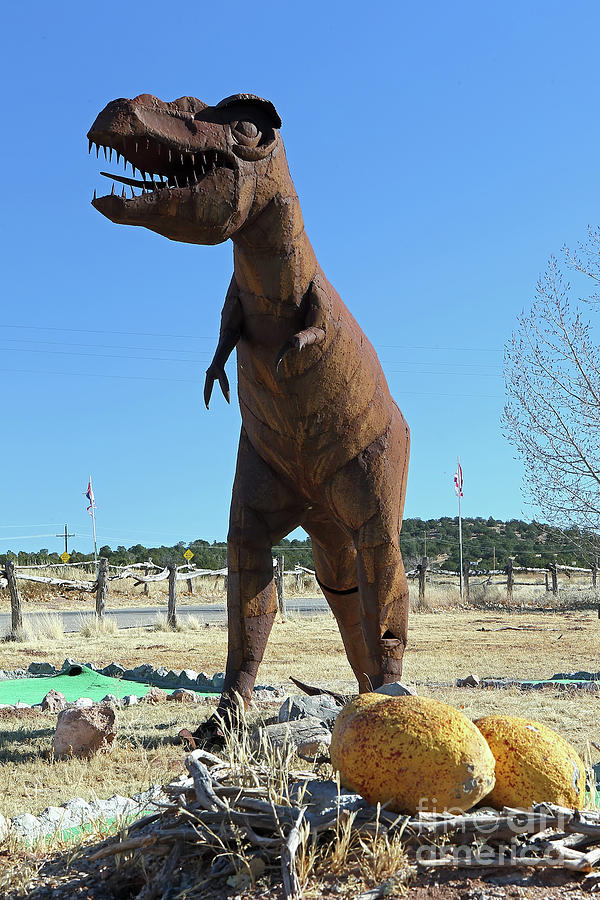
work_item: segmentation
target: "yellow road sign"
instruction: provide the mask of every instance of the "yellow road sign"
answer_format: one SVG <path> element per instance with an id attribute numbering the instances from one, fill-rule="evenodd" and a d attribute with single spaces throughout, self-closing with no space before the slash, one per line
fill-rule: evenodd
<path id="1" fill-rule="evenodd" d="M 183 555 L 185 559 L 189 561 L 193 558 L 194 554 L 189 548 L 187 549 L 186 549 Z"/>
<path id="2" fill-rule="evenodd" d="M 60 557 L 60 558 L 64 564 L 68 562 L 70 558 L 70 554 L 66 552 L 63 552 Z"/>

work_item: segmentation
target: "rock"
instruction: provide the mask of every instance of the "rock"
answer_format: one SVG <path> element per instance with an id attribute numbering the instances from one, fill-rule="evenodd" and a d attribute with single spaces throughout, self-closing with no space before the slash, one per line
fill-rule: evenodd
<path id="1" fill-rule="evenodd" d="M 49 834 L 55 831 L 73 827 L 75 824 L 69 810 L 64 807 L 52 807 L 47 808 L 40 814 L 39 818 L 40 828 L 44 834 Z"/>
<path id="2" fill-rule="evenodd" d="M 107 666 L 100 670 L 103 675 L 110 677 L 118 678 L 122 678 L 125 672 L 125 668 L 122 666 L 113 662 Z"/>
<path id="3" fill-rule="evenodd" d="M 122 699 L 122 705 L 127 707 L 138 704 L 140 702 L 138 696 L 133 694 L 129 695 L 125 695 Z"/>
<path id="4" fill-rule="evenodd" d="M 68 673 L 71 668 L 77 666 L 78 664 L 76 661 L 70 658 L 66 658 L 61 668 L 61 671 L 63 674 Z"/>
<path id="5" fill-rule="evenodd" d="M 329 732 L 327 737 L 302 741 L 297 747 L 297 755 L 300 757 L 309 761 L 318 761 L 320 762 L 329 760 L 329 748 L 331 741 L 331 735 Z"/>
<path id="6" fill-rule="evenodd" d="M 169 670 L 161 679 L 164 686 L 168 688 L 174 689 L 178 687 L 179 677 L 179 673 L 172 670 Z"/>
<path id="7" fill-rule="evenodd" d="M 168 695 L 166 699 L 172 701 L 190 703 L 196 703 L 197 699 L 196 693 L 194 691 L 183 688 L 178 688 Z"/>
<path id="8" fill-rule="evenodd" d="M 16 817 L 11 820 L 11 829 L 15 832 L 17 836 L 30 842 L 34 841 L 42 835 L 42 827 L 38 818 L 29 813 L 25 813 Z"/>
<path id="9" fill-rule="evenodd" d="M 157 785 L 153 785 L 148 789 L 133 795 L 132 799 L 137 806 L 136 812 L 142 812 L 148 810 L 152 811 L 160 808 L 155 804 L 169 802 L 169 798 L 163 791 L 161 786 Z"/>
<path id="10" fill-rule="evenodd" d="M 167 698 L 167 696 L 164 691 L 156 687 L 152 687 L 150 690 L 141 700 L 143 702 L 154 704 L 161 702 Z"/>
<path id="11" fill-rule="evenodd" d="M 97 811 L 98 817 L 106 821 L 120 818 L 135 812 L 138 806 L 134 800 L 118 795 L 114 795 L 106 800 L 97 801 L 95 805 Z"/>
<path id="12" fill-rule="evenodd" d="M 109 703 L 116 707 L 120 707 L 120 701 L 115 695 L 111 694 L 107 694 L 101 701 L 103 703 Z"/>
<path id="13" fill-rule="evenodd" d="M 196 690 L 205 692 L 212 691 L 213 685 L 212 679 L 205 673 L 202 672 L 198 674 L 196 681 Z"/>
<path id="14" fill-rule="evenodd" d="M 269 689 L 256 688 L 253 690 L 252 699 L 253 701 L 262 702 L 276 703 L 280 702 L 281 696 L 279 693 Z"/>
<path id="15" fill-rule="evenodd" d="M 88 708 L 77 708 L 65 709 L 59 713 L 53 743 L 54 757 L 59 758 L 70 755 L 81 757 L 89 756 L 100 750 L 107 751 L 111 749 L 118 727 L 116 710 L 111 703 L 101 703 Z"/>
<path id="16" fill-rule="evenodd" d="M 278 719 L 280 723 L 290 721 L 299 720 L 310 716 L 317 719 L 327 727 L 332 727 L 341 708 L 330 695 L 318 695 L 316 696 L 304 696 L 288 697 L 284 702 L 279 710 Z"/>
<path id="17" fill-rule="evenodd" d="M 93 816 L 93 807 L 87 802 L 81 798 L 76 797 L 65 803 L 63 808 L 68 811 L 69 815 L 75 826 L 84 824 L 92 820 Z"/>
<path id="18" fill-rule="evenodd" d="M 198 673 L 193 670 L 182 670 L 178 679 L 178 687 L 186 688 L 190 688 L 194 689 L 197 685 Z"/>
<path id="19" fill-rule="evenodd" d="M 406 685 L 399 681 L 396 681 L 382 686 L 376 689 L 374 693 L 384 694 L 390 696 L 416 696 L 416 691 L 413 687 Z"/>
<path id="20" fill-rule="evenodd" d="M 34 675 L 54 675 L 56 671 L 55 667 L 51 664 L 47 662 L 32 662 L 28 668 L 28 672 Z"/>
<path id="21" fill-rule="evenodd" d="M 71 704 L 68 705 L 77 708 L 90 708 L 94 706 L 94 701 L 90 698 L 86 697 L 82 697 L 77 699 Z"/>
<path id="22" fill-rule="evenodd" d="M 42 701 L 41 707 L 42 711 L 57 712 L 63 710 L 66 706 L 66 700 L 64 694 L 52 688 L 45 696 Z"/>
<path id="23" fill-rule="evenodd" d="M 275 747 L 281 747 L 290 742 L 296 749 L 300 746 L 309 742 L 323 743 L 328 746 L 331 740 L 331 733 L 322 723 L 320 719 L 310 716 L 299 719 L 287 721 L 279 724 L 268 725 L 258 729 L 251 738 L 254 743 L 259 743 L 262 735 L 271 744 Z"/>
<path id="24" fill-rule="evenodd" d="M 131 670 L 131 674 L 127 673 L 129 678 L 127 679 L 142 683 L 149 682 L 154 675 L 155 671 L 153 666 L 149 664 L 142 664 Z"/>
<path id="25" fill-rule="evenodd" d="M 330 750 L 331 765 L 340 772 L 341 784 L 359 793 L 371 804 L 388 803 L 390 811 L 414 814 L 419 811 L 467 810 L 476 805 L 494 786 L 494 756 L 481 732 L 462 712 L 435 699 L 414 696 L 390 697 L 373 692 L 362 694 L 344 707 L 335 723 Z"/>
<path id="26" fill-rule="evenodd" d="M 212 689 L 215 691 L 222 691 L 224 685 L 225 679 L 225 673 L 217 673 L 213 676 L 212 681 Z"/>
<path id="27" fill-rule="evenodd" d="M 461 679 L 457 679 L 456 686 L 459 687 L 477 687 L 480 685 L 480 681 L 479 677 L 473 674 L 469 674 L 466 678 Z"/>

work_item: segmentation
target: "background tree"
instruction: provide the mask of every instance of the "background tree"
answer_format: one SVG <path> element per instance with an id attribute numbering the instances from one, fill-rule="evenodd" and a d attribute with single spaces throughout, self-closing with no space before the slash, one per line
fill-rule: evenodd
<path id="1" fill-rule="evenodd" d="M 505 433 L 522 457 L 525 468 L 525 492 L 530 502 L 541 510 L 543 519 L 557 525 L 597 531 L 600 525 L 600 353 L 598 348 L 597 327 L 585 317 L 579 304 L 571 300 L 572 288 L 564 277 L 557 261 L 553 256 L 537 287 L 536 298 L 530 310 L 521 314 L 518 327 L 505 351 L 505 379 L 507 398 L 504 415 Z M 597 287 L 600 280 L 600 231 L 590 230 L 588 240 L 577 252 L 563 251 L 564 263 L 583 284 L 583 302 L 598 303 Z"/>

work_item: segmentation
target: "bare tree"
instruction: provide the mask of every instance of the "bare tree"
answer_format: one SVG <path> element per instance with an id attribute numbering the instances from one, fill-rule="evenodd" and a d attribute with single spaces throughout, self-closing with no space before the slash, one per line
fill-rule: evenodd
<path id="1" fill-rule="evenodd" d="M 531 502 L 542 511 L 543 520 L 561 525 L 596 531 L 600 529 L 600 353 L 594 325 L 584 317 L 581 306 L 571 300 L 572 287 L 564 278 L 557 261 L 553 256 L 537 287 L 536 298 L 530 310 L 521 314 L 518 328 L 505 350 L 504 370 L 507 398 L 504 414 L 505 434 L 523 457 L 526 475 L 526 492 Z M 588 242 L 580 246 L 577 252 L 563 251 L 566 267 L 577 273 L 591 293 L 579 299 L 596 304 L 600 299 L 596 291 L 600 282 L 600 231 L 590 231 Z"/>

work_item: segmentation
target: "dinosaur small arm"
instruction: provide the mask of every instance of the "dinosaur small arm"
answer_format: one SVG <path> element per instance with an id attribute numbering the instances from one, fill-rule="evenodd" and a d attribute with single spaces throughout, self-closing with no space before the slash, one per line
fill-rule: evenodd
<path id="1" fill-rule="evenodd" d="M 250 94 L 237 94 L 211 106 L 189 96 L 167 103 L 145 93 L 132 99 L 115 99 L 99 114 L 88 135 L 91 147 L 132 167 L 132 176 L 107 175 L 124 189 L 93 200 L 93 206 L 116 224 L 143 226 L 175 241 L 213 245 L 231 238 L 234 250 L 234 272 L 225 300 L 217 349 L 205 376 L 204 401 L 208 408 L 215 380 L 229 403 L 230 393 L 225 364 L 235 346 L 242 424 L 228 531 L 228 651 L 225 684 L 217 712 L 230 712 L 236 693 L 249 701 L 277 609 L 271 547 L 300 525 L 312 538 L 317 579 L 338 623 L 346 653 L 362 692 L 399 678 L 407 635 L 408 589 L 399 546 L 409 453 L 409 429 L 391 396 L 375 351 L 319 266 L 305 230 L 302 213 L 287 164 L 278 115 L 272 103 Z"/>

